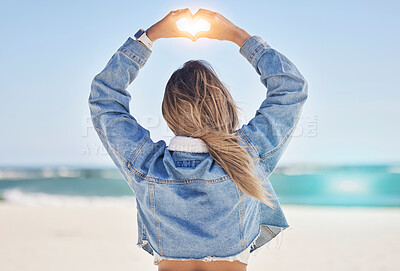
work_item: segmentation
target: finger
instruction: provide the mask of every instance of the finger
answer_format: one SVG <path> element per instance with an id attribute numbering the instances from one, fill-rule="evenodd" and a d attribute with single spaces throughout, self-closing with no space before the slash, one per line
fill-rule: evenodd
<path id="1" fill-rule="evenodd" d="M 169 11 L 171 12 L 167 15 L 170 17 L 173 17 L 181 13 L 182 11 L 182 9 L 178 9 L 176 10 Z"/>
<path id="2" fill-rule="evenodd" d="M 197 32 L 193 38 L 194 41 L 198 40 L 200 38 L 207 37 L 207 34 L 211 31 L 200 31 L 198 32 Z"/>
<path id="3" fill-rule="evenodd" d="M 179 37 L 184 37 L 189 39 L 193 41 L 194 41 L 194 37 L 190 32 L 184 31 L 179 31 Z"/>
<path id="4" fill-rule="evenodd" d="M 176 14 L 182 11 L 182 9 L 178 9 L 176 10 L 172 10 L 171 12 L 172 14 Z"/>
<path id="5" fill-rule="evenodd" d="M 193 16 L 193 21 L 196 22 L 200 19 L 206 19 L 210 20 L 214 18 L 215 14 L 216 13 L 208 10 L 203 9 L 199 9 Z"/>
<path id="6" fill-rule="evenodd" d="M 191 12 L 189 8 L 184 8 L 186 9 L 180 9 L 179 11 L 182 13 L 190 13 L 191 15 Z"/>
<path id="7" fill-rule="evenodd" d="M 175 12 L 174 15 L 178 17 L 176 18 L 181 18 L 185 17 L 190 18 L 193 16 L 189 8 L 184 8 L 186 9 L 180 9 Z"/>
<path id="8" fill-rule="evenodd" d="M 204 9 L 200 9 L 195 13 L 198 14 L 207 14 L 212 15 L 216 13 L 216 12 L 210 10 Z"/>

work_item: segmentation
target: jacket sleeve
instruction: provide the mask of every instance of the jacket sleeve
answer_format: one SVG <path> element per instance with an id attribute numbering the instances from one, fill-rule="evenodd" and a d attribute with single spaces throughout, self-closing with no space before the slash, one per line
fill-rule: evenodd
<path id="1" fill-rule="evenodd" d="M 270 175 L 273 171 L 287 146 L 295 129 L 301 114 L 302 108 L 308 96 L 308 85 L 306 80 L 291 61 L 281 53 L 272 48 L 258 36 L 253 36 L 246 40 L 239 51 L 248 61 L 254 68 L 259 75 L 262 83 L 267 89 L 266 98 L 262 103 L 255 115 L 248 123 L 243 125 L 239 131 L 245 139 L 251 146 L 253 151 L 259 160 L 265 167 Z"/>
<path id="2" fill-rule="evenodd" d="M 129 105 L 131 97 L 127 88 L 137 76 L 140 68 L 142 68 L 151 54 L 151 50 L 139 42 L 130 37 L 114 54 L 101 72 L 95 76 L 91 84 L 91 90 L 88 101 L 92 120 L 95 129 L 102 143 L 110 156 L 123 175 L 127 179 L 126 174 L 127 164 L 136 157 L 145 143 L 149 144 L 153 143 L 150 138 L 150 132 L 139 124 L 135 118 L 130 114 Z"/>

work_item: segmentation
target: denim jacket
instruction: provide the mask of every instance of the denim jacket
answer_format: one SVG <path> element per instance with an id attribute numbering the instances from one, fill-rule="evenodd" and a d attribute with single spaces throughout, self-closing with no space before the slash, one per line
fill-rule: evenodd
<path id="1" fill-rule="evenodd" d="M 136 196 L 138 235 L 137 245 L 152 255 L 157 254 L 167 259 L 204 259 L 208 257 L 224 258 L 239 254 L 248 248 L 253 252 L 268 242 L 289 226 L 268 177 L 272 174 L 279 160 L 290 141 L 308 94 L 307 82 L 292 62 L 282 54 L 271 47 L 258 36 L 251 36 L 239 49 L 240 54 L 244 56 L 258 74 L 262 83 L 267 88 L 266 97 L 252 119 L 235 131 L 242 141 L 242 145 L 253 156 L 256 166 L 256 171 L 262 179 L 264 187 L 275 197 L 274 202 L 278 208 L 273 209 L 239 190 L 229 176 L 212 158 L 207 151 L 207 147 L 201 139 L 188 137 L 173 137 L 168 147 L 164 140 L 154 142 L 150 137 L 150 132 L 139 124 L 130 113 L 129 104 L 131 96 L 127 89 L 153 52 L 139 42 L 129 37 L 123 45 L 116 51 L 102 71 L 94 77 L 88 102 L 94 127 L 109 155 Z"/>

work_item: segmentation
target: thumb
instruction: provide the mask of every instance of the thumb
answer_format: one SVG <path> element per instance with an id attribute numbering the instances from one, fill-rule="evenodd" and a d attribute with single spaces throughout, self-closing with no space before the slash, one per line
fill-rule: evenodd
<path id="1" fill-rule="evenodd" d="M 189 32 L 185 31 L 180 31 L 179 35 L 182 37 L 189 38 L 187 39 L 194 40 L 194 36 Z"/>
<path id="2" fill-rule="evenodd" d="M 194 37 L 194 41 L 198 40 L 200 38 L 207 37 L 207 33 L 210 31 L 200 31 L 196 33 Z"/>

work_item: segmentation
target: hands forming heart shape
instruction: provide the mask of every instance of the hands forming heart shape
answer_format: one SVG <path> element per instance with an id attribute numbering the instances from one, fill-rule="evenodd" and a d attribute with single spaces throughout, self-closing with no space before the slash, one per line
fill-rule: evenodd
<path id="1" fill-rule="evenodd" d="M 193 37 L 199 32 L 202 31 L 202 32 L 206 32 L 210 30 L 210 24 L 209 22 L 205 20 L 200 18 L 196 21 L 192 19 L 184 18 L 180 18 L 176 23 L 179 30 L 181 31 L 190 33 Z"/>
<path id="2" fill-rule="evenodd" d="M 160 38 L 164 38 L 183 37 L 191 39 L 193 41 L 203 37 L 211 39 L 224 40 L 232 41 L 240 46 L 250 35 L 245 31 L 232 23 L 219 13 L 204 9 L 200 9 L 193 15 L 188 8 L 172 11 L 161 20 L 146 30 L 148 36 L 153 42 Z"/>

